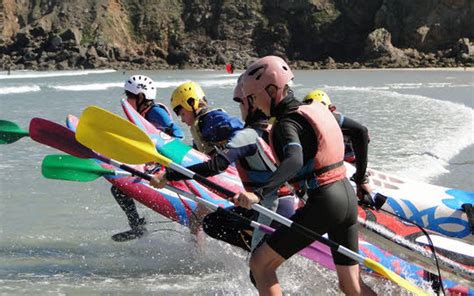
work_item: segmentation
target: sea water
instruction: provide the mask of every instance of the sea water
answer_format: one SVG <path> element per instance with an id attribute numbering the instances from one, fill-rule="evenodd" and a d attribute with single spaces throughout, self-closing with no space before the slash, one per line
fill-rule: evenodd
<path id="1" fill-rule="evenodd" d="M 45 155 L 63 153 L 24 138 L 15 143 L 0 146 L 0 295 L 257 295 L 248 278 L 247 253 L 209 238 L 201 248 L 196 248 L 194 239 L 185 228 L 165 220 L 147 208 L 139 205 L 139 211 L 148 219 L 150 234 L 143 239 L 122 243 L 114 243 L 109 236 L 128 228 L 125 216 L 110 194 L 110 185 L 102 179 L 87 183 L 50 180 L 41 177 L 41 161 Z M 300 99 L 315 87 L 325 89 L 339 112 L 366 125 L 370 132 L 369 167 L 410 179 L 470 191 L 474 191 L 474 138 L 473 134 L 474 76 L 472 69 L 453 69 L 449 70 L 347 70 L 295 71 L 294 91 Z M 99 71 L 30 72 L 22 71 L 10 73 L 0 72 L 0 119 L 14 121 L 26 130 L 32 117 L 41 117 L 63 124 L 67 114 L 79 115 L 88 105 L 97 105 L 121 115 L 120 99 L 123 95 L 123 81 L 135 72 L 103 70 Z M 223 71 L 154 71 L 142 73 L 151 77 L 158 83 L 158 99 L 168 105 L 172 90 L 185 80 L 193 80 L 201 84 L 212 107 L 222 108 L 239 117 L 237 105 L 232 101 L 232 91 L 239 74 L 228 74 Z M 335 274 L 302 258 L 296 257 L 284 264 L 279 272 L 285 295 L 335 295 L 339 293 Z M 381 294 L 401 294 L 400 289 L 387 281 L 365 278 Z M 187 143 L 192 140 L 185 126 Z"/>

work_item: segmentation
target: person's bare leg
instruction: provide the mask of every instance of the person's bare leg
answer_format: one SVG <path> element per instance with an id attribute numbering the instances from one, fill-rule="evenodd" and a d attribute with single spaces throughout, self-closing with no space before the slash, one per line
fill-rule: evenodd
<path id="1" fill-rule="evenodd" d="M 342 292 L 346 295 L 376 295 L 376 293 L 368 286 L 364 283 L 360 277 L 359 269 L 359 265 L 344 266 L 342 265 L 336 265 L 336 269 L 339 281 L 339 286 Z"/>
<path id="2" fill-rule="evenodd" d="M 277 278 L 276 271 L 279 266 L 286 260 L 277 253 L 265 243 L 257 249 L 252 255 L 250 259 L 250 268 L 255 279 L 260 296 L 273 295 L 282 295 L 281 288 Z"/>
<path id="3" fill-rule="evenodd" d="M 197 249 L 202 249 L 204 246 L 205 238 L 205 234 L 202 228 L 203 219 L 206 215 L 210 213 L 210 210 L 206 208 L 206 207 L 200 204 L 198 204 L 195 211 L 194 210 L 194 214 L 190 216 L 190 224 L 189 226 L 191 234 L 195 235 L 195 240 Z"/>

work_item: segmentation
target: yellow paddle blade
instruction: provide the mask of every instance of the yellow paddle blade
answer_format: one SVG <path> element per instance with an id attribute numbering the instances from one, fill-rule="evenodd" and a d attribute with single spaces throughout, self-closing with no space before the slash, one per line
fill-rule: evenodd
<path id="1" fill-rule="evenodd" d="M 408 280 L 404 279 L 395 273 L 389 270 L 379 263 L 369 258 L 364 258 L 364 265 L 381 275 L 402 287 L 416 295 L 430 295 L 430 294 L 421 289 L 408 281 Z"/>
<path id="2" fill-rule="evenodd" d="M 84 110 L 80 118 L 76 133 L 76 138 L 79 142 L 95 151 L 108 157 L 125 163 L 134 164 L 141 164 L 154 161 L 162 164 L 168 166 L 171 161 L 167 158 L 157 153 L 155 145 L 145 132 L 125 119 L 99 107 L 95 106 L 90 106 Z"/>

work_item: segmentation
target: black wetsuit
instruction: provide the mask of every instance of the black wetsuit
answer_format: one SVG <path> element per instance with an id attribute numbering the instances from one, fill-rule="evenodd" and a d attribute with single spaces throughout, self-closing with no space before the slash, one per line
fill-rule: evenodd
<path id="1" fill-rule="evenodd" d="M 291 218 L 295 222 L 305 226 L 320 234 L 328 233 L 330 239 L 358 253 L 357 208 L 357 198 L 347 178 L 319 187 L 312 186 L 314 177 L 309 177 L 307 181 L 308 187 L 308 199 L 304 207 L 297 210 Z M 278 119 L 273 128 L 274 133 L 272 139 L 274 150 L 281 162 L 279 167 L 265 185 L 254 192 L 261 197 L 278 188 L 282 183 L 295 177 L 305 164 L 313 160 L 318 149 L 317 139 L 314 131 L 310 124 L 303 117 L 298 114 L 290 112 L 298 107 L 301 103 L 294 98 L 292 92 L 272 111 L 272 115 Z M 267 239 L 268 245 L 279 254 L 286 259 L 311 244 L 311 240 L 286 227 L 281 227 Z M 357 262 L 332 250 L 334 262 L 339 265 L 353 265 Z"/>
<path id="2" fill-rule="evenodd" d="M 340 126 L 344 136 L 349 138 L 353 151 L 355 158 L 356 173 L 353 175 L 352 179 L 357 183 L 362 183 L 365 179 L 365 173 L 367 168 L 368 156 L 368 148 L 369 138 L 368 129 L 363 125 L 354 120 L 334 111 L 333 114 Z"/>
<path id="3" fill-rule="evenodd" d="M 113 235 L 112 239 L 116 241 L 124 241 L 140 237 L 146 230 L 144 226 L 146 223 L 144 218 L 140 218 L 134 201 L 132 198 L 123 193 L 120 189 L 115 186 L 111 186 L 111 192 L 117 202 L 126 215 L 130 226 L 131 230 Z M 166 109 L 158 104 L 155 104 L 147 111 L 144 117 L 157 128 L 177 138 L 183 138 L 184 134 L 180 127 L 173 122 L 172 118 Z"/>

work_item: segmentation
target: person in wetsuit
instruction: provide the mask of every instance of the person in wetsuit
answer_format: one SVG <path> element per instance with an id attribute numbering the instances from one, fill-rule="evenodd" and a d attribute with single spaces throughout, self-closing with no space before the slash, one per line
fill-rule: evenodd
<path id="1" fill-rule="evenodd" d="M 336 111 L 336 106 L 331 101 L 327 93 L 319 89 L 315 89 L 310 92 L 304 97 L 303 102 L 308 104 L 314 102 L 318 102 L 322 104 L 330 110 L 338 123 L 343 133 L 345 150 L 344 153 L 344 161 L 354 164 L 356 167 L 356 173 L 351 178 L 357 185 L 362 184 L 366 184 L 363 189 L 361 186 L 357 186 L 357 196 L 361 199 L 366 199 L 366 190 L 372 191 L 369 185 L 369 179 L 367 175 L 361 173 L 366 172 L 368 159 L 368 144 L 370 141 L 369 135 L 367 127 L 352 119 Z"/>
<path id="2" fill-rule="evenodd" d="M 155 101 L 156 93 L 156 85 L 152 79 L 144 75 L 133 75 L 126 80 L 124 84 L 125 97 L 128 102 L 133 108 L 158 129 L 174 137 L 183 138 L 184 134 L 180 127 L 174 123 L 171 114 L 165 105 Z M 146 231 L 146 222 L 144 217 L 140 218 L 134 200 L 126 195 L 116 186 L 111 186 L 111 192 L 115 199 L 125 213 L 127 217 L 131 230 L 115 234 L 111 237 L 115 241 L 121 242 L 141 237 Z"/>
<path id="3" fill-rule="evenodd" d="M 219 108 L 215 109 L 209 108 L 207 100 L 204 92 L 198 83 L 192 81 L 188 81 L 179 85 L 173 92 L 171 96 L 171 106 L 173 110 L 183 123 L 190 127 L 190 131 L 193 139 L 193 148 L 210 156 L 217 154 L 219 143 L 215 138 L 223 139 L 229 136 L 232 132 L 243 128 L 243 123 L 235 117 L 230 117 L 227 112 Z M 195 223 L 190 224 L 191 232 L 198 237 L 198 242 L 200 241 L 199 236 L 202 224 L 202 219 L 209 213 L 208 209 L 199 203 L 194 213 Z M 248 211 L 246 209 L 240 208 L 236 210 Z M 167 181 L 163 181 L 163 186 Z"/>
<path id="4" fill-rule="evenodd" d="M 223 109 L 215 109 L 209 108 L 205 94 L 200 85 L 192 81 L 188 81 L 178 86 L 173 92 L 171 96 L 171 107 L 178 117 L 180 117 L 182 122 L 189 126 L 193 139 L 193 147 L 203 153 L 211 155 L 215 152 L 216 148 L 213 143 L 209 142 L 204 139 L 208 134 L 210 136 L 219 132 L 203 128 L 203 124 L 212 117 L 218 118 L 229 116 Z M 238 120 L 234 120 L 229 123 L 237 125 L 234 127 L 242 126 L 242 123 Z"/>
<path id="5" fill-rule="evenodd" d="M 234 101 L 239 103 L 242 118 L 245 122 L 245 128 L 241 127 L 236 128 L 236 124 L 231 123 L 234 119 L 229 116 L 207 116 L 201 123 L 202 130 L 211 132 L 202 132 L 204 141 L 220 148 L 209 161 L 188 167 L 192 171 L 205 177 L 217 175 L 226 169 L 229 165 L 236 163 L 238 171 L 245 188 L 251 190 L 265 184 L 275 165 L 270 156 L 265 153 L 261 147 L 267 145 L 262 138 L 268 138 L 268 121 L 265 115 L 248 102 L 243 96 L 239 84 L 234 91 Z M 205 216 L 203 220 L 203 229 L 209 236 L 224 241 L 248 251 L 255 248 L 263 237 L 263 233 L 257 230 L 252 234 L 252 228 L 248 226 L 243 226 L 240 220 L 223 211 L 216 211 Z M 278 211 L 286 216 L 290 216 L 294 211 L 294 199 L 288 187 L 283 187 L 269 195 L 264 205 L 274 211 Z M 151 185 L 161 188 L 169 181 L 183 180 L 185 176 L 171 170 L 167 170 L 166 174 L 154 176 Z M 251 218 L 256 215 L 254 211 L 239 207 L 233 207 L 227 209 L 244 217 Z M 258 216 L 259 223 L 270 224 L 271 220 L 264 216 Z"/>
<path id="6" fill-rule="evenodd" d="M 334 117 L 322 104 L 303 104 L 296 99 L 288 85 L 294 77 L 290 68 L 284 60 L 275 56 L 267 56 L 252 63 L 243 74 L 242 87 L 244 95 L 269 117 L 276 117 L 276 122 L 270 131 L 270 144 L 275 156 L 279 162 L 279 166 L 266 183 L 253 192 L 242 192 L 234 201 L 239 205 L 250 209 L 253 203 L 260 203 L 269 192 L 276 190 L 284 182 L 289 181 L 295 184 L 303 181 L 307 188 L 308 201 L 290 219 L 322 235 L 327 233 L 330 239 L 358 253 L 357 199 L 351 185 L 345 176 L 343 135 Z M 255 279 L 260 295 L 281 295 L 281 288 L 276 275 L 276 270 L 285 260 L 312 243 L 312 240 L 287 227 L 280 227 L 251 256 L 250 267 Z M 357 262 L 337 252 L 332 251 L 341 290 L 347 295 L 376 294 L 361 281 Z M 356 172 L 363 176 L 366 172 Z"/>

